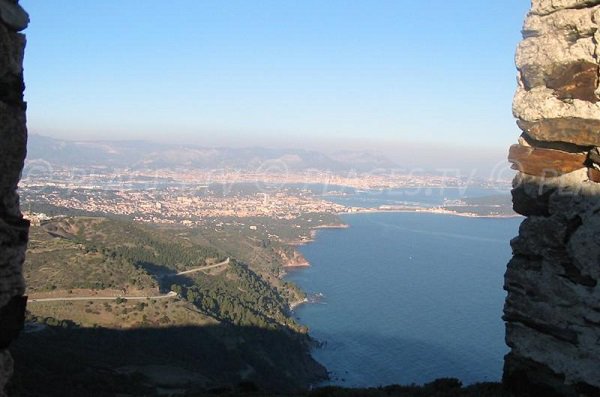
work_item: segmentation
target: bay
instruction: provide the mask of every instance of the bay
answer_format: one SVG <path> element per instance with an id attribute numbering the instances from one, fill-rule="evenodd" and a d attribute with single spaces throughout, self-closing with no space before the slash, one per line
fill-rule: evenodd
<path id="1" fill-rule="evenodd" d="M 325 198 L 343 205 L 367 208 L 374 208 L 383 205 L 414 205 L 427 207 L 430 206 L 437 206 L 443 204 L 445 200 L 453 200 L 488 196 L 503 195 L 509 195 L 509 189 L 505 187 L 499 187 L 495 189 L 469 186 L 459 188 L 453 187 L 420 187 L 374 190 L 370 190 L 357 192 L 352 190 L 346 191 L 342 189 L 347 194 L 343 195 L 332 195 L 324 194 Z"/>
<path id="2" fill-rule="evenodd" d="M 368 213 L 342 216 L 350 228 L 342 230 L 319 230 L 316 241 L 300 249 L 313 266 L 309 268 L 290 272 L 286 279 L 297 283 L 315 302 L 298 307 L 295 313 L 301 323 L 309 326 L 311 335 L 324 345 L 314 350 L 314 357 L 331 371 L 331 383 L 354 387 L 393 384 L 423 383 L 442 377 L 457 377 L 465 383 L 500 380 L 504 356 L 508 350 L 504 343 L 504 325 L 501 319 L 505 293 L 502 288 L 505 269 L 511 254 L 509 240 L 517 234 L 520 218 L 472 218 L 425 213 Z"/>

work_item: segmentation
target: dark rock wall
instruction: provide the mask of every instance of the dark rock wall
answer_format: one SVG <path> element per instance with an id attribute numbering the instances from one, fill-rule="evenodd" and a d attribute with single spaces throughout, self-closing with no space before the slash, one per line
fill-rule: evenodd
<path id="1" fill-rule="evenodd" d="M 600 169 L 600 97 L 599 82 L 600 0 L 534 0 L 523 29 L 523 40 L 517 50 L 516 61 L 519 72 L 519 84 L 512 109 L 523 132 L 518 144 L 510 148 L 509 159 L 519 172 L 514 180 L 513 199 L 514 209 L 527 217 L 520 228 L 518 237 L 512 240 L 513 255 L 504 280 L 508 294 L 505 306 L 506 340 L 511 349 L 505 360 L 504 383 L 519 396 L 600 396 L 600 230 Z"/>
<path id="2" fill-rule="evenodd" d="M 27 243 L 29 223 L 22 218 L 19 208 L 19 200 L 16 190 L 24 162 L 27 138 L 26 121 L 26 105 L 23 100 L 24 85 L 23 80 L 23 57 L 25 45 L 25 36 L 19 32 L 27 26 L 29 18 L 15 0 L 0 0 L 0 395 L 3 395 L 4 386 L 12 374 L 12 360 L 7 348 L 22 326 L 25 306 L 23 277 L 21 272 Z"/>

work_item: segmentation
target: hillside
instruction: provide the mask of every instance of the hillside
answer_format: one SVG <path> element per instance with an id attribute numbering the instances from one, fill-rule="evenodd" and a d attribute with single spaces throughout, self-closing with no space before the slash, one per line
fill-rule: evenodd
<path id="1" fill-rule="evenodd" d="M 48 292 L 58 290 L 88 289 L 99 290 L 125 290 L 131 288 L 142 291 L 157 290 L 158 285 L 155 279 L 138 267 L 127 258 L 117 257 L 70 239 L 55 237 L 42 227 L 32 227 L 30 231 L 30 238 L 29 247 L 24 268 L 24 274 L 27 281 L 29 294 Z"/>
<path id="2" fill-rule="evenodd" d="M 163 229 L 127 221 L 90 217 L 62 217 L 45 223 L 32 229 L 32 240 L 25 270 L 31 298 L 45 298 L 91 296 L 161 296 L 171 291 L 179 292 L 180 298 L 190 302 L 202 313 L 217 320 L 240 325 L 253 325 L 276 328 L 282 326 L 303 330 L 288 317 L 289 297 L 294 297 L 294 292 L 285 286 L 278 277 L 263 277 L 268 266 L 260 263 L 261 255 L 255 258 L 253 268 L 262 270 L 262 275 L 241 262 L 225 257 L 222 250 L 189 237 L 185 229 Z M 66 319 L 75 320 L 76 309 L 71 315 L 65 313 Z M 36 303 L 32 310 L 47 306 Z"/>
<path id="3" fill-rule="evenodd" d="M 113 219 L 94 217 L 68 217 L 55 220 L 43 224 L 42 228 L 51 235 L 60 237 L 83 244 L 89 249 L 102 251 L 111 256 L 129 259 L 138 267 L 147 269 L 154 273 L 163 272 L 181 271 L 223 260 L 225 256 L 212 247 L 197 245 L 175 235 L 164 232 L 159 229 L 129 221 L 121 221 Z"/>
<path id="4" fill-rule="evenodd" d="M 297 388 L 326 376 L 325 370 L 310 357 L 309 350 L 313 344 L 305 328 L 295 323 L 289 313 L 290 298 L 295 296 L 294 290 L 276 277 L 267 277 L 229 255 L 206 241 L 175 228 L 160 228 L 129 221 L 95 217 L 60 217 L 32 227 L 30 246 L 25 267 L 29 298 L 27 328 L 13 351 L 19 365 L 30 365 L 35 371 L 23 371 L 25 377 L 36 373 L 44 379 L 64 377 L 73 370 L 68 363 L 50 363 L 53 351 L 61 345 L 72 361 L 89 366 L 104 365 L 113 367 L 134 368 L 133 375 L 146 373 L 141 364 L 160 365 L 168 372 L 193 374 L 195 387 L 212 387 L 235 383 L 247 378 L 266 388 Z M 82 384 L 97 381 L 92 373 L 75 371 Z M 110 353 L 102 357 L 93 355 L 99 340 Z M 133 380 L 137 391 L 163 380 L 149 380 L 144 387 Z M 129 375 L 115 372 L 106 376 L 132 380 Z M 134 345 L 148 342 L 144 350 L 128 349 Z M 252 268 L 265 269 L 269 267 L 254 262 Z M 201 358 L 211 356 L 211 365 Z M 270 378 L 273 373 L 279 374 L 277 381 Z M 160 353 L 163 348 L 172 353 Z M 182 354 L 193 349 L 193 354 Z"/>

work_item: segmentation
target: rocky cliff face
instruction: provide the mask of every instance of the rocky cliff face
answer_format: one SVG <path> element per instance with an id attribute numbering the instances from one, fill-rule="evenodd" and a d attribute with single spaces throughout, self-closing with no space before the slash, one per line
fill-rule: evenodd
<path id="1" fill-rule="evenodd" d="M 29 18 L 23 9 L 17 4 L 17 0 L 0 0 L 0 395 L 4 395 L 4 386 L 12 373 L 12 360 L 7 348 L 22 327 L 25 305 L 23 280 L 21 270 L 27 243 L 29 223 L 22 218 L 19 208 L 19 201 L 16 191 L 25 156 L 27 135 L 25 114 L 26 106 L 23 100 L 24 85 L 23 80 L 23 56 L 26 38 L 18 32 L 26 28 Z"/>
<path id="2" fill-rule="evenodd" d="M 506 340 L 511 349 L 505 360 L 504 382 L 518 395 L 547 396 L 600 396 L 600 230 L 600 92 L 599 85 L 600 63 L 600 0 L 534 0 L 523 29 L 523 40 L 517 50 L 516 61 L 519 74 L 519 84 L 512 109 L 523 132 L 517 145 L 510 147 L 509 159 L 519 172 L 514 181 L 513 198 L 514 210 L 528 217 L 520 227 L 519 236 L 512 241 L 513 257 L 509 264 L 505 279 L 505 288 L 508 292 L 505 308 Z"/>

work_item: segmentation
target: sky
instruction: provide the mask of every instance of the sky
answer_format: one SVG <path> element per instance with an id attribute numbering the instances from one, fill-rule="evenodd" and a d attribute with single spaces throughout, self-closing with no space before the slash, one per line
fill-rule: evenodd
<path id="1" fill-rule="evenodd" d="M 31 18 L 25 64 L 26 95 L 30 132 L 65 139 L 138 139 L 210 146 L 239 146 L 300 147 L 328 152 L 339 149 L 375 149 L 408 166 L 493 163 L 504 158 L 509 145 L 517 139 L 519 133 L 511 114 L 511 101 L 517 84 L 513 57 L 529 2 L 525 0 L 429 0 L 425 1 L 389 0 L 253 0 L 113 0 L 91 1 L 55 0 L 20 0 Z"/>

